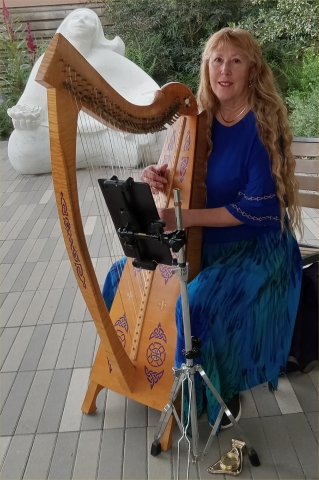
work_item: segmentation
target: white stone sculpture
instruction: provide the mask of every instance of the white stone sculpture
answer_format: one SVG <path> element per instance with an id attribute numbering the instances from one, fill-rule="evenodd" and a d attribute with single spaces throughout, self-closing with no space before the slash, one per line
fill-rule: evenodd
<path id="1" fill-rule="evenodd" d="M 86 59 L 105 79 L 112 87 L 131 103 L 139 105 L 148 105 L 153 101 L 155 93 L 159 88 L 154 80 L 135 64 L 125 57 L 125 45 L 119 36 L 110 41 L 105 38 L 100 20 L 94 11 L 86 8 L 81 8 L 73 11 L 66 17 L 57 30 L 65 36 Z M 16 106 L 8 109 L 8 113 L 12 120 L 15 128 L 10 137 L 8 147 L 9 160 L 16 171 L 22 174 L 37 174 L 51 172 L 47 99 L 47 89 L 34 81 L 43 57 L 40 57 L 35 64 L 28 80 L 25 90 Z M 115 164 L 116 151 L 109 141 L 110 130 L 84 113 L 80 112 L 78 124 L 79 135 L 77 141 L 77 168 L 83 168 L 93 165 L 110 165 Z M 115 143 L 122 146 L 124 138 L 127 146 L 121 153 L 121 165 L 136 167 L 142 162 L 154 163 L 158 159 L 164 135 L 135 135 L 112 131 L 112 138 L 117 137 Z M 102 156 L 99 150 L 94 148 L 94 145 L 103 145 L 105 149 Z M 89 145 L 90 152 L 84 151 L 83 145 Z"/>

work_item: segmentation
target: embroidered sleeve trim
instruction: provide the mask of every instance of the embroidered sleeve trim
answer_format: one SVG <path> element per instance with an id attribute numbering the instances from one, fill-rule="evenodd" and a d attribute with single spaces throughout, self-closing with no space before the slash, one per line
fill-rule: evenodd
<path id="1" fill-rule="evenodd" d="M 232 207 L 236 210 L 243 216 L 252 220 L 262 222 L 260 221 L 269 220 L 280 221 L 279 217 L 275 216 L 269 216 L 259 217 L 253 216 L 241 210 L 242 209 L 235 204 L 231 204 Z"/>
<path id="2" fill-rule="evenodd" d="M 271 198 L 273 198 L 277 195 L 275 194 L 266 195 L 262 197 L 250 197 L 246 196 L 243 192 L 239 192 L 238 195 L 242 195 L 245 199 L 245 200 L 254 201 L 258 201 L 270 199 Z"/>

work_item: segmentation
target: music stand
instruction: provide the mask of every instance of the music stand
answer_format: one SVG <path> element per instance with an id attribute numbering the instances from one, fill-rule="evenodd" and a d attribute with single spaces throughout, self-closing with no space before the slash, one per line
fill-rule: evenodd
<path id="1" fill-rule="evenodd" d="M 135 182 L 132 178 L 122 181 L 115 176 L 108 180 L 102 179 L 98 180 L 100 186 L 125 254 L 129 257 L 133 257 L 133 265 L 148 270 L 154 270 L 159 263 L 175 266 L 174 272 L 180 277 L 181 294 L 185 348 L 182 353 L 187 361 L 178 368 L 173 368 L 174 381 L 168 402 L 162 412 L 157 433 L 152 444 L 151 453 L 154 457 L 161 453 L 160 439 L 164 432 L 170 416 L 174 415 L 182 436 L 178 443 L 178 460 L 177 479 L 179 474 L 180 443 L 184 439 L 188 447 L 188 458 L 187 479 L 189 475 L 190 458 L 196 465 L 206 454 L 217 432 L 224 412 L 245 443 L 250 461 L 253 466 L 259 466 L 260 462 L 256 451 L 253 447 L 246 435 L 209 379 L 200 364 L 194 364 L 194 359 L 201 356 L 200 348 L 201 340 L 191 335 L 187 284 L 189 267 L 185 259 L 184 246 L 186 242 L 186 235 L 182 225 L 182 216 L 180 194 L 179 189 L 174 189 L 174 202 L 177 230 L 169 233 L 164 232 L 164 222 L 159 219 L 157 209 L 149 185 L 141 182 Z M 213 428 L 203 451 L 198 453 L 198 427 L 194 376 L 197 371 L 199 373 L 221 407 Z M 183 410 L 185 383 L 187 384 L 189 397 L 189 407 L 185 420 Z M 180 420 L 174 404 L 181 389 L 182 393 L 182 407 Z M 178 253 L 178 261 L 172 257 L 171 250 Z"/>

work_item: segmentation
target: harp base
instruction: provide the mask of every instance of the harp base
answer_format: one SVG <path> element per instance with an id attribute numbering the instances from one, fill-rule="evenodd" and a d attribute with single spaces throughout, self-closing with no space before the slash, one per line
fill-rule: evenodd
<path id="1" fill-rule="evenodd" d="M 145 389 L 136 387 L 131 393 L 123 390 L 118 383 L 115 378 L 106 374 L 109 370 L 109 365 L 103 347 L 100 345 L 95 361 L 93 365 L 88 388 L 82 406 L 82 411 L 87 414 L 95 412 L 97 408 L 96 403 L 97 396 L 103 388 L 107 388 L 143 404 L 156 409 L 161 410 L 159 404 L 154 402 L 151 397 L 145 396 Z M 172 416 L 167 422 L 163 431 L 161 439 L 161 449 L 165 451 L 171 448 L 173 431 L 176 421 Z M 160 397 L 162 397 L 163 392 L 161 392 Z M 179 410 L 179 401 L 177 407 Z"/>
<path id="2" fill-rule="evenodd" d="M 89 414 L 94 412 L 97 408 L 96 403 L 96 399 L 100 391 L 105 387 L 92 381 L 90 381 L 88 389 L 84 400 L 81 408 L 84 413 Z"/>

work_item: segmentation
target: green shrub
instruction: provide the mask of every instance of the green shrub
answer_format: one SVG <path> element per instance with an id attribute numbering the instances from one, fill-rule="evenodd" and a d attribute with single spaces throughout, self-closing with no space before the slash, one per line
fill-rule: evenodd
<path id="1" fill-rule="evenodd" d="M 13 129 L 11 120 L 6 113 L 7 109 L 15 105 L 23 92 L 37 55 L 39 50 L 32 37 L 29 23 L 27 23 L 27 35 L 24 39 L 24 32 L 18 19 L 13 21 L 4 2 L 3 3 L 3 22 L 0 33 L 0 47 L 2 54 L 0 65 L 1 70 L 0 81 L 0 93 L 2 101 L 0 112 L 0 138 L 3 139 L 8 137 Z"/>
<path id="2" fill-rule="evenodd" d="M 288 82 L 289 87 L 287 91 L 286 101 L 289 112 L 289 119 L 294 136 L 313 137 L 319 137 L 319 79 L 318 75 L 319 71 L 319 59 L 317 49 L 312 48 L 305 50 L 303 58 L 298 68 L 294 73 L 293 79 Z"/>
<path id="3" fill-rule="evenodd" d="M 296 92 L 287 97 L 286 101 L 291 112 L 289 116 L 289 122 L 294 136 L 305 137 L 319 137 L 319 128 L 318 95 L 318 91 L 312 90 L 310 94 L 306 97 L 302 97 Z"/>
<path id="4" fill-rule="evenodd" d="M 205 42 L 213 32 L 239 19 L 242 6 L 247 2 L 242 0 L 223 2 L 215 0 L 104 0 L 106 16 L 114 23 L 113 28 L 108 27 L 107 34 L 112 35 L 120 35 L 126 46 L 126 56 L 136 63 L 148 73 L 152 72 L 152 76 L 157 83 L 161 85 L 171 81 L 179 81 L 186 84 L 196 93 L 198 82 L 198 74 L 203 46 Z"/>

